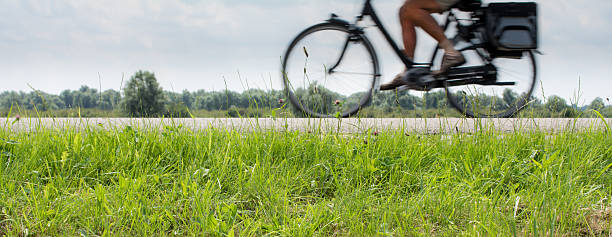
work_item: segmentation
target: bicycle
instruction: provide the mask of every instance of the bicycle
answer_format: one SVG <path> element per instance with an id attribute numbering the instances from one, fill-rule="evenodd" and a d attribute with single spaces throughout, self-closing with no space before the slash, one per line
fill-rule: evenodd
<path id="1" fill-rule="evenodd" d="M 313 117 L 351 117 L 371 103 L 373 93 L 379 92 L 380 68 L 377 54 L 365 31 L 369 27 L 360 25 L 368 16 L 384 38 L 408 70 L 403 79 L 406 85 L 397 89 L 409 89 L 421 91 L 429 91 L 433 89 L 445 89 L 449 104 L 468 117 L 502 118 L 514 116 L 528 105 L 537 80 L 536 54 L 537 50 L 537 5 L 533 3 L 494 3 L 484 6 L 479 1 L 463 2 L 453 7 L 446 13 L 443 26 L 444 31 L 448 32 L 453 24 L 456 32 L 452 40 L 456 46 L 466 57 L 467 63 L 460 67 L 452 68 L 445 74 L 436 78 L 430 75 L 433 69 L 439 68 L 441 61 L 441 49 L 437 46 L 428 63 L 417 63 L 410 60 L 402 51 L 385 28 L 375 11 L 370 0 L 365 0 L 361 13 L 353 23 L 342 19 L 333 13 L 327 21 L 312 26 L 301 32 L 290 44 L 283 58 L 281 76 L 286 94 L 293 106 L 306 115 Z M 458 9 L 469 13 L 469 19 L 460 19 L 453 13 L 452 9 Z"/>

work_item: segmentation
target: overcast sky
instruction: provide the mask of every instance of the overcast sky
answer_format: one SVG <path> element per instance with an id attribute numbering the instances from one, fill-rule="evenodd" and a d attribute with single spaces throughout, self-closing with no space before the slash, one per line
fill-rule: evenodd
<path id="1" fill-rule="evenodd" d="M 64 89 L 76 89 L 83 85 L 119 90 L 124 75 L 126 80 L 138 69 L 153 71 L 164 89 L 179 92 L 185 89 L 192 91 L 200 89 L 211 90 L 230 89 L 239 91 L 246 88 L 281 89 L 279 75 L 280 59 L 290 40 L 305 27 L 325 20 L 331 11 L 351 20 L 359 11 L 363 0 L 204 0 L 0 0 L 0 91 L 13 90 L 31 91 L 28 85 L 50 93 L 58 93 Z M 557 94 L 570 99 L 577 90 L 581 78 L 582 104 L 590 102 L 595 97 L 612 97 L 612 84 L 610 80 L 612 57 L 612 0 L 540 0 L 540 22 L 541 50 L 545 55 L 539 57 L 540 77 L 546 95 Z M 395 38 L 400 41 L 400 30 L 397 18 L 397 10 L 404 0 L 374 0 L 374 6 Z M 377 32 L 367 32 L 378 48 L 383 67 L 383 81 L 387 81 L 404 67 L 391 53 Z M 421 35 L 416 59 L 426 59 L 434 42 Z"/>

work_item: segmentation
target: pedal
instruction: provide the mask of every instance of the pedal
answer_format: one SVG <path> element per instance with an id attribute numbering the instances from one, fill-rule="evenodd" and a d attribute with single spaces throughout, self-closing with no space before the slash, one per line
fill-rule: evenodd
<path id="1" fill-rule="evenodd" d="M 436 80 L 428 68 L 420 67 L 410 69 L 402 79 L 405 85 L 409 89 L 420 90 L 422 91 L 431 89 L 431 86 Z"/>
<path id="2" fill-rule="evenodd" d="M 428 85 L 436 81 L 436 79 L 433 75 L 429 74 L 424 76 L 423 76 L 419 78 L 419 83 L 420 81 L 421 85 Z"/>
<path id="3" fill-rule="evenodd" d="M 412 84 L 417 83 L 419 82 L 421 77 L 424 77 L 431 74 L 430 70 L 426 68 L 422 67 L 416 67 L 418 68 L 413 68 L 408 70 L 404 75 L 402 79 L 406 84 Z"/>
<path id="4" fill-rule="evenodd" d="M 412 89 L 412 88 L 407 85 L 403 85 L 401 86 L 400 86 L 397 88 L 395 89 L 399 92 L 406 91 Z"/>

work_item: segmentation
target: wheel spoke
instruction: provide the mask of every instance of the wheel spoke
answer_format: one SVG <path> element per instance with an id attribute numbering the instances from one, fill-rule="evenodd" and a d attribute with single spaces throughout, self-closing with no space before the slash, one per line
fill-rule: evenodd
<path id="1" fill-rule="evenodd" d="M 514 82 L 514 85 L 467 85 L 447 88 L 449 96 L 449 103 L 470 117 L 506 117 L 515 115 L 518 110 L 522 109 L 525 98 L 529 98 L 535 85 L 535 65 L 534 58 L 530 51 L 525 56 L 520 59 L 513 59 L 501 58 L 493 60 L 492 64 L 496 67 L 498 72 L 497 77 L 497 82 Z M 479 61 L 474 50 L 464 51 L 467 61 L 466 65 L 483 65 L 483 60 Z M 517 95 L 524 95 L 522 97 Z"/>
<path id="2" fill-rule="evenodd" d="M 285 56 L 285 60 L 283 64 L 283 71 L 288 73 L 285 85 L 294 85 L 289 90 L 291 103 L 302 104 L 306 113 L 312 116 L 335 116 L 338 112 L 342 116 L 347 116 L 357 112 L 365 101 L 363 96 L 371 96 L 371 93 L 363 93 L 373 91 L 372 85 L 377 73 L 376 62 L 367 39 L 352 43 L 348 49 L 342 54 L 349 30 L 346 26 L 329 23 L 324 23 L 307 29 L 295 39 Z M 328 73 L 328 69 L 337 64 L 332 73 Z M 363 97 L 356 99 L 351 96 L 359 94 Z M 308 56 L 305 57 L 304 48 L 308 49 Z M 339 58 L 343 60 L 338 62 Z"/>
<path id="3" fill-rule="evenodd" d="M 372 73 L 368 73 L 354 72 L 337 71 L 333 71 L 332 74 L 334 73 L 345 74 L 360 75 L 366 75 L 373 76 L 373 74 Z"/>

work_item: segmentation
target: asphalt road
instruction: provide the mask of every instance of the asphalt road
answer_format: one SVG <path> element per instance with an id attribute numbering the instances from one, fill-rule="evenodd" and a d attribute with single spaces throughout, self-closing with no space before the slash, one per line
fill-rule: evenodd
<path id="1" fill-rule="evenodd" d="M 285 130 L 298 131 L 337 131 L 343 133 L 359 133 L 369 131 L 402 130 L 408 132 L 429 133 L 471 133 L 483 128 L 488 129 L 492 128 L 498 131 L 505 132 L 538 130 L 552 132 L 570 131 L 596 129 L 605 129 L 606 125 L 601 119 L 529 119 L 525 118 L 515 119 L 476 119 L 454 118 L 435 118 L 429 119 L 413 118 L 391 119 L 384 118 L 368 119 L 330 119 L 264 118 L 257 119 L 253 118 L 241 119 L 220 118 L 212 119 L 205 118 L 189 119 L 145 119 L 111 118 L 24 118 L 17 120 L 13 118 L 0 118 L 0 127 L 14 131 L 34 131 L 40 127 L 60 129 L 67 128 L 77 128 L 92 127 L 110 129 L 128 126 L 151 129 L 158 129 L 167 126 L 181 126 L 198 131 L 210 128 L 229 129 L 237 131 L 268 130 L 285 131 Z M 612 126 L 612 119 L 606 119 L 607 126 Z"/>

